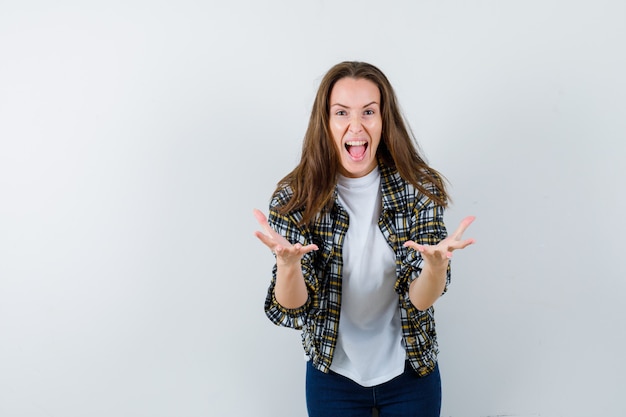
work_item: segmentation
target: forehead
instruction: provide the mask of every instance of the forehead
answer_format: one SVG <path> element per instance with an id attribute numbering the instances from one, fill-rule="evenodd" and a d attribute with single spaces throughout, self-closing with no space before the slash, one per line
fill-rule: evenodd
<path id="1" fill-rule="evenodd" d="M 380 104 L 380 92 L 378 86 L 373 82 L 364 78 L 358 78 L 344 77 L 336 82 L 333 87 L 330 94 L 330 105 L 340 104 L 343 105 L 362 105 L 369 104 L 373 102 Z"/>

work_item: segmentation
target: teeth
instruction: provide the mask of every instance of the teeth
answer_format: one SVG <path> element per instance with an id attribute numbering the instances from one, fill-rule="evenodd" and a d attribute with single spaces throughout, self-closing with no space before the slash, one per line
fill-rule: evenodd
<path id="1" fill-rule="evenodd" d="M 366 144 L 366 141 L 349 141 L 345 143 L 347 144 L 345 145 L 352 146 L 362 146 Z"/>

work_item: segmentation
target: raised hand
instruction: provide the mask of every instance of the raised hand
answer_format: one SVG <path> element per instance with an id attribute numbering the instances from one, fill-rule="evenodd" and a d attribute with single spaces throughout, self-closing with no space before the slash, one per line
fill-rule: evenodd
<path id="1" fill-rule="evenodd" d="M 426 262 L 435 266 L 447 264 L 447 260 L 452 257 L 452 251 L 462 249 L 476 242 L 474 239 L 461 239 L 464 233 L 471 223 L 475 220 L 475 216 L 468 216 L 463 219 L 455 232 L 440 242 L 436 245 L 422 245 L 410 240 L 404 243 L 404 247 L 409 247 L 421 253 Z"/>
<path id="2" fill-rule="evenodd" d="M 316 244 L 310 244 L 303 247 L 299 242 L 293 245 L 281 235 L 271 228 L 266 217 L 259 209 L 254 209 L 253 213 L 263 231 L 255 231 L 255 236 L 273 252 L 281 262 L 286 264 L 294 262 L 299 262 L 303 255 L 314 250 L 319 250 Z"/>

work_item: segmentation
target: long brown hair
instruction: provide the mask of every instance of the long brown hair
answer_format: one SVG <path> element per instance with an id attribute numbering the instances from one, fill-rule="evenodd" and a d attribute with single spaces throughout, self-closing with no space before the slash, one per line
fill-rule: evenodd
<path id="1" fill-rule="evenodd" d="M 419 150 L 419 146 L 405 123 L 399 108 L 394 90 L 387 78 L 376 66 L 363 62 L 346 61 L 333 66 L 324 76 L 318 89 L 303 142 L 301 160 L 295 169 L 278 182 L 276 193 L 285 187 L 290 187 L 293 193 L 292 198 L 278 209 L 280 213 L 286 214 L 294 210 L 303 210 L 302 224 L 308 224 L 314 220 L 315 216 L 330 207 L 336 186 L 340 163 L 340 158 L 332 137 L 329 126 L 329 100 L 332 89 L 337 81 L 345 77 L 370 80 L 379 87 L 381 98 L 382 128 L 381 141 L 377 150 L 377 156 L 385 165 L 395 168 L 403 179 L 410 183 L 436 203 L 445 207 L 449 199 L 441 175 L 426 163 Z M 435 194 L 422 184 L 432 184 L 436 190 Z"/>

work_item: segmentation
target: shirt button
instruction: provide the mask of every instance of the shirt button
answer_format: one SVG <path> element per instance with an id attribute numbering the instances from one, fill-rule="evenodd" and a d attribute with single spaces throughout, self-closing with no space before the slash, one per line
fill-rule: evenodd
<path id="1" fill-rule="evenodd" d="M 416 338 L 414 337 L 408 337 L 406 338 L 406 342 L 408 345 L 412 345 L 415 344 L 416 340 Z"/>
<path id="2" fill-rule="evenodd" d="M 389 236 L 389 241 L 393 243 L 397 241 L 397 236 L 393 234 Z"/>

